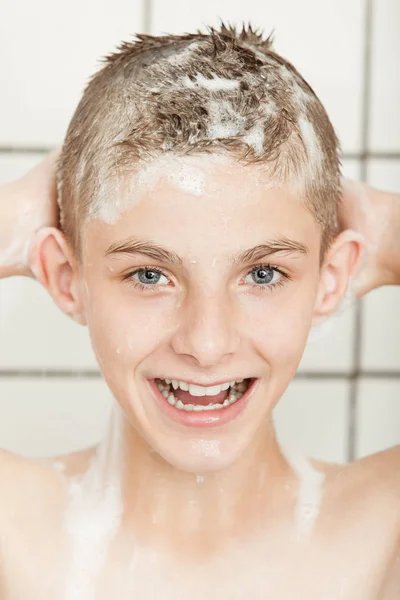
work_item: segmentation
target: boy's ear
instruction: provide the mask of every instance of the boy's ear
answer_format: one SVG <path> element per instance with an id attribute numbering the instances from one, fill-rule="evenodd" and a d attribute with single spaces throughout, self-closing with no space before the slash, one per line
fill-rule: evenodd
<path id="1" fill-rule="evenodd" d="M 86 325 L 83 297 L 79 277 L 79 267 L 76 259 L 62 232 L 54 227 L 48 227 L 40 230 L 36 235 L 29 252 L 29 257 L 31 269 L 36 278 L 48 291 L 61 310 L 79 324 Z"/>
<path id="2" fill-rule="evenodd" d="M 342 232 L 337 236 L 327 252 L 324 262 L 321 268 L 317 298 L 314 307 L 312 325 L 315 325 L 319 320 L 332 314 L 337 310 L 349 286 L 351 279 L 359 269 L 365 253 L 365 242 L 363 236 L 355 231 L 349 229 Z"/>

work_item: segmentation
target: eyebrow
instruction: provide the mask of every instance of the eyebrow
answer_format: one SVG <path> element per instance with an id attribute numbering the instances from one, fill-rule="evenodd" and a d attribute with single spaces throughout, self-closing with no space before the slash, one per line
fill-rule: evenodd
<path id="1" fill-rule="evenodd" d="M 255 262 L 266 256 L 284 253 L 285 255 L 296 254 L 308 255 L 309 249 L 306 245 L 298 241 L 292 240 L 285 237 L 269 240 L 256 246 L 229 257 L 230 263 L 236 266 L 242 264 L 246 264 L 251 262 Z M 134 255 L 139 254 L 145 255 L 154 260 L 182 266 L 184 262 L 182 258 L 174 252 L 160 246 L 151 241 L 137 238 L 130 238 L 126 240 L 112 244 L 105 252 L 105 256 L 120 254 Z"/>

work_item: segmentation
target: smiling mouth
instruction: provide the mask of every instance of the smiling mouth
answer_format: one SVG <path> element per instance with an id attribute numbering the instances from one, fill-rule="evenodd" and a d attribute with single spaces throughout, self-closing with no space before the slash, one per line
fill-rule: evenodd
<path id="1" fill-rule="evenodd" d="M 236 382 L 227 389 L 221 391 L 215 395 L 194 396 L 188 391 L 182 390 L 179 386 L 176 390 L 171 383 L 167 383 L 164 379 L 156 378 L 155 381 L 157 387 L 169 404 L 179 410 L 188 412 L 195 411 L 208 411 L 213 410 L 217 411 L 222 410 L 238 401 L 247 391 L 253 379 L 245 379 L 239 383 Z"/>

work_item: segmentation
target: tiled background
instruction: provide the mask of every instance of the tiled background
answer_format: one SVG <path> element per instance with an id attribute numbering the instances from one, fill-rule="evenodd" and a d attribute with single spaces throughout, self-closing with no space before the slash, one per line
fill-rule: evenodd
<path id="1" fill-rule="evenodd" d="M 295 64 L 322 99 L 342 141 L 344 173 L 353 178 L 361 178 L 383 188 L 400 192 L 400 70 L 397 63 L 400 52 L 400 4 L 398 0 L 225 0 L 180 1 L 174 0 L 71 0 L 66 4 L 40 0 L 3 1 L 0 6 L 0 183 L 16 178 L 39 161 L 46 152 L 60 144 L 87 79 L 100 65 L 98 59 L 114 50 L 116 45 L 138 31 L 155 33 L 191 31 L 205 24 L 216 24 L 219 17 L 229 21 L 248 21 L 268 31 L 275 27 L 275 48 Z M 308 454 L 327 460 L 346 461 L 400 443 L 400 296 L 400 288 L 387 287 L 376 291 L 332 320 L 332 330 L 307 347 L 298 374 L 274 413 L 280 438 Z M 0 446 L 31 456 L 46 455 L 79 449 L 95 442 L 106 419 L 111 398 L 98 372 L 86 331 L 65 317 L 38 284 L 22 277 L 0 281 Z"/>

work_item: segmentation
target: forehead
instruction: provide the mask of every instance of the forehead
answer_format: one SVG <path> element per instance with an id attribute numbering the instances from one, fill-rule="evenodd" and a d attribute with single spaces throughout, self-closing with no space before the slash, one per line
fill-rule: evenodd
<path id="1" fill-rule="evenodd" d="M 202 245 L 202 253 L 228 250 L 235 247 L 235 240 L 250 245 L 262 237 L 287 237 L 310 244 L 310 239 L 314 236 L 318 247 L 319 228 L 312 214 L 306 207 L 301 194 L 273 182 L 262 165 L 255 164 L 247 165 L 223 156 L 207 155 L 181 157 L 170 155 L 165 155 L 143 166 L 121 180 L 118 185 L 110 188 L 101 205 L 96 218 L 87 225 L 87 234 L 91 239 L 102 240 L 105 245 L 132 235 L 139 235 L 172 245 L 182 252 L 199 252 Z"/>

